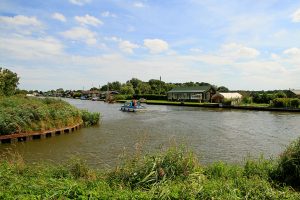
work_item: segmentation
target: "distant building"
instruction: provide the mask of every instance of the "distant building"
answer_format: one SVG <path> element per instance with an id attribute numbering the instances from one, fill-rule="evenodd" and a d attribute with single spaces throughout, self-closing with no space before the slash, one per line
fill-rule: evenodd
<path id="1" fill-rule="evenodd" d="M 91 91 L 89 90 L 85 91 L 81 91 L 82 95 L 83 96 L 87 98 L 89 98 L 98 97 L 100 94 L 100 92 L 96 90 Z"/>
<path id="2" fill-rule="evenodd" d="M 216 93 L 216 90 L 211 86 L 197 86 L 195 87 L 180 87 L 174 88 L 168 92 L 167 91 L 168 100 L 175 101 L 190 101 L 205 102 L 209 102 L 211 101 L 211 97 Z"/>
<path id="3" fill-rule="evenodd" d="M 298 99 L 299 97 L 300 99 L 300 89 L 298 90 L 289 90 L 296 95 Z"/>
<path id="4" fill-rule="evenodd" d="M 105 99 L 107 97 L 113 95 L 111 96 L 116 95 L 120 93 L 117 91 L 104 91 L 106 92 L 101 92 L 99 96 L 101 100 L 102 99 Z"/>
<path id="5" fill-rule="evenodd" d="M 216 94 L 212 96 L 212 102 L 216 103 L 220 103 L 224 102 L 225 99 L 230 100 L 232 105 L 240 103 L 242 98 L 242 95 L 238 93 L 218 93 L 220 92 L 216 93 Z"/>

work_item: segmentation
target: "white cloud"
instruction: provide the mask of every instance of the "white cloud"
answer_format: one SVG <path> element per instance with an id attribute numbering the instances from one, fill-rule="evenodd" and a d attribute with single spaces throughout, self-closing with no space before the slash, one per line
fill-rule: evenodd
<path id="1" fill-rule="evenodd" d="M 130 41 L 124 40 L 126 41 L 120 41 L 119 46 L 120 49 L 124 52 L 132 54 L 134 49 L 137 48 L 139 48 L 139 45 L 132 43 Z"/>
<path id="2" fill-rule="evenodd" d="M 16 59 L 26 60 L 45 59 L 52 56 L 55 56 L 63 54 L 63 51 L 64 47 L 60 41 L 51 37 L 41 38 L 33 39 L 35 38 L 28 38 L 21 36 L 17 37 L 14 37 L 0 38 L 0 54 L 6 57 Z"/>
<path id="3" fill-rule="evenodd" d="M 136 2 L 132 5 L 135 7 L 140 8 L 142 8 L 146 6 L 141 2 Z"/>
<path id="4" fill-rule="evenodd" d="M 221 54 L 224 54 L 222 55 L 227 56 L 235 58 L 253 58 L 257 57 L 260 53 L 259 51 L 253 48 L 247 47 L 243 45 L 235 43 L 230 43 L 222 45 L 221 50 Z"/>
<path id="5" fill-rule="evenodd" d="M 52 16 L 52 18 L 62 22 L 66 22 L 66 19 L 64 15 L 60 13 L 53 13 Z"/>
<path id="6" fill-rule="evenodd" d="M 102 12 L 101 15 L 103 17 L 111 17 L 116 18 L 117 16 L 117 15 L 108 11 L 104 11 L 106 12 Z"/>
<path id="7" fill-rule="evenodd" d="M 293 47 L 295 48 L 290 48 L 285 50 L 283 53 L 290 56 L 299 56 L 300 58 L 300 49 L 298 48 L 297 48 Z"/>
<path id="8" fill-rule="evenodd" d="M 292 17 L 292 21 L 295 22 L 300 22 L 300 9 L 299 9 L 293 13 Z"/>
<path id="9" fill-rule="evenodd" d="M 4 16 L 0 16 L 0 22 L 2 25 L 15 26 L 34 26 L 38 27 L 43 25 L 42 24 L 36 17 L 29 17 L 22 15 L 16 15 L 18 16 L 10 17 Z"/>
<path id="10" fill-rule="evenodd" d="M 40 21 L 35 17 L 30 17 L 22 15 L 19 15 L 11 17 L 4 16 L 0 16 L 0 33 L 5 34 L 10 33 L 8 34 L 17 33 L 24 35 L 29 35 L 33 33 L 34 32 L 39 32 L 43 30 L 44 28 L 44 26 L 42 22 Z"/>
<path id="11" fill-rule="evenodd" d="M 149 48 L 150 53 L 154 54 L 163 52 L 168 50 L 169 48 L 169 46 L 167 42 L 163 40 L 159 39 L 145 39 L 144 41 L 144 45 L 148 50 Z"/>
<path id="12" fill-rule="evenodd" d="M 75 16 L 75 20 L 81 24 L 82 25 L 88 25 L 95 26 L 102 25 L 103 23 L 103 22 L 95 17 L 91 16 L 87 14 L 84 16 Z"/>
<path id="13" fill-rule="evenodd" d="M 96 38 L 97 34 L 94 32 L 93 32 L 86 28 L 80 27 L 75 27 L 67 31 L 61 33 L 64 37 L 73 40 L 78 41 L 82 41 L 89 45 L 93 45 L 97 43 L 97 39 Z"/>
<path id="14" fill-rule="evenodd" d="M 86 4 L 91 2 L 91 0 L 69 0 L 70 3 L 77 5 L 82 6 Z"/>

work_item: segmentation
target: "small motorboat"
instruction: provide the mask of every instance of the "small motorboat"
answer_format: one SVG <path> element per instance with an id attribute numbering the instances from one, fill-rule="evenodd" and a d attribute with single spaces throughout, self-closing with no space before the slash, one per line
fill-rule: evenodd
<path id="1" fill-rule="evenodd" d="M 141 105 L 140 102 L 132 101 L 128 101 L 124 103 L 125 104 L 121 106 L 120 110 L 123 111 L 130 112 L 134 112 L 145 111 L 146 109 L 146 107 Z"/>

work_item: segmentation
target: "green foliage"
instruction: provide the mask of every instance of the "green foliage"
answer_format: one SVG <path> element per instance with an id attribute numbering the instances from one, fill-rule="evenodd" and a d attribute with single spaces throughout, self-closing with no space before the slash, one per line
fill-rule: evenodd
<path id="1" fill-rule="evenodd" d="M 170 149 L 154 154 L 143 156 L 136 154 L 133 159 L 125 160 L 124 164 L 111 171 L 98 171 L 91 169 L 81 160 L 77 159 L 73 159 L 66 164 L 61 165 L 57 164 L 53 165 L 48 164 L 40 165 L 33 164 L 27 165 L 17 155 L 16 160 L 0 161 L 0 199 L 164 199 L 279 199 L 300 199 L 300 193 L 290 187 L 286 187 L 279 178 L 275 183 L 270 178 L 270 174 L 277 172 L 281 172 L 283 165 L 279 165 L 279 171 L 273 170 L 277 167 L 276 163 L 261 158 L 257 160 L 247 160 L 245 165 L 235 165 L 218 162 L 204 167 L 200 165 L 194 155 L 189 151 L 184 148 L 171 147 Z M 299 155 L 299 140 L 289 147 L 285 153 L 294 155 Z M 281 175 L 287 175 L 297 181 L 299 181 L 299 173 L 293 174 L 289 171 L 285 171 Z M 289 161 L 295 164 L 295 157 L 287 157 Z M 294 167 L 288 168 L 284 165 L 285 170 L 295 170 Z M 281 158 L 279 164 L 287 162 Z"/>
<path id="2" fill-rule="evenodd" d="M 230 99 L 224 99 L 223 104 L 224 105 L 228 105 L 229 107 L 232 103 L 232 100 Z"/>
<path id="3" fill-rule="evenodd" d="M 82 94 L 79 92 L 74 92 L 72 95 L 73 98 L 80 98 Z"/>
<path id="4" fill-rule="evenodd" d="M 122 85 L 121 90 L 120 88 L 120 93 L 126 95 L 133 95 L 135 91 L 134 90 L 133 86 L 129 83 Z"/>
<path id="5" fill-rule="evenodd" d="M 277 98 L 287 98 L 287 96 L 284 92 L 280 91 L 282 92 L 279 92 L 274 95 L 276 99 Z"/>
<path id="6" fill-rule="evenodd" d="M 190 174 L 195 172 L 197 164 L 196 160 L 192 153 L 187 151 L 183 148 L 177 148 L 173 147 L 164 152 L 159 153 L 155 155 L 147 155 L 143 157 L 137 156 L 130 160 L 126 161 L 123 165 L 118 167 L 108 175 L 111 181 L 119 182 L 131 188 L 135 188 L 139 187 L 148 188 L 158 183 L 163 182 L 167 180 L 172 180 L 176 179 L 185 180 Z"/>
<path id="7" fill-rule="evenodd" d="M 4 95 L 5 96 L 10 96 L 16 93 L 17 86 L 19 83 L 19 78 L 16 73 L 14 73 L 11 71 L 7 69 L 4 69 L 0 67 L 0 96 Z"/>
<path id="8" fill-rule="evenodd" d="M 243 96 L 241 102 L 244 104 L 251 104 L 252 102 L 252 98 L 248 96 Z"/>
<path id="9" fill-rule="evenodd" d="M 260 103 L 269 104 L 271 100 L 275 99 L 274 98 L 274 95 L 273 94 L 269 94 L 265 92 L 258 93 L 254 92 L 251 96 L 252 96 L 253 103 Z"/>
<path id="10" fill-rule="evenodd" d="M 221 86 L 217 88 L 217 91 L 220 92 L 229 92 L 229 89 L 228 88 L 224 86 Z"/>
<path id="11" fill-rule="evenodd" d="M 85 126 L 91 126 L 99 124 L 100 118 L 100 113 L 96 112 L 92 113 L 94 112 L 89 112 L 86 110 L 82 110 L 81 113 L 83 122 Z"/>
<path id="12" fill-rule="evenodd" d="M 300 99 L 296 98 L 292 99 L 290 101 L 290 106 L 293 108 L 299 108 L 300 104 Z"/>
<path id="13" fill-rule="evenodd" d="M 72 126 L 82 122 L 81 115 L 80 111 L 76 108 L 65 101 L 47 98 L 43 99 L 36 98 L 18 97 L 13 96 L 11 97 L 4 97 L 0 98 L 0 135 L 2 134 L 23 133 L 27 132 L 48 130 L 58 128 L 62 128 L 68 126 Z"/>
<path id="14" fill-rule="evenodd" d="M 300 138 L 299 138 L 288 146 L 286 150 L 280 155 L 280 157 L 276 171 L 273 173 L 273 177 L 275 180 L 279 180 L 280 182 L 284 182 L 291 185 L 299 187 L 300 185 Z"/>
<path id="15" fill-rule="evenodd" d="M 282 107 L 291 108 L 298 108 L 300 104 L 300 100 L 296 98 L 295 99 L 287 98 L 276 98 L 272 100 L 271 106 L 279 108 L 284 108 Z"/>
<path id="16" fill-rule="evenodd" d="M 124 95 L 118 94 L 120 95 L 114 95 L 114 100 L 118 101 L 119 100 L 128 100 L 132 99 L 132 95 Z"/>

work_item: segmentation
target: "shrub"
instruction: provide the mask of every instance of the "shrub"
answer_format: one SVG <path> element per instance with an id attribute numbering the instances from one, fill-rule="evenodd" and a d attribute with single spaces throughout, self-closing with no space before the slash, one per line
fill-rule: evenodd
<path id="1" fill-rule="evenodd" d="M 83 110 L 81 111 L 82 117 L 82 121 L 83 119 L 84 126 L 90 126 L 99 124 L 100 117 L 100 113 L 94 112 L 94 113 L 86 111 L 88 110 Z"/>
<path id="2" fill-rule="evenodd" d="M 290 107 L 290 100 L 287 98 L 277 98 L 273 99 L 273 100 L 271 104 L 273 107 L 281 108 L 284 107 Z"/>
<path id="3" fill-rule="evenodd" d="M 163 152 L 153 155 L 147 155 L 143 157 L 136 157 L 126 162 L 122 165 L 118 167 L 113 171 L 109 175 L 109 180 L 116 182 L 120 182 L 127 186 L 133 188 L 140 187 L 149 188 L 155 184 L 161 182 L 168 180 L 180 179 L 183 180 L 196 170 L 197 164 L 195 156 L 184 148 L 174 148 L 167 149 L 167 151 Z"/>
<path id="4" fill-rule="evenodd" d="M 276 179 L 278 180 L 294 186 L 300 186 L 300 138 L 299 138 L 288 146 L 286 150 L 282 153 L 278 162 L 278 165 L 272 176 Z"/>
<path id="5" fill-rule="evenodd" d="M 241 99 L 242 103 L 247 104 L 251 104 L 252 102 L 252 98 L 250 97 L 244 96 L 243 98 L 242 96 L 242 101 Z"/>
<path id="6" fill-rule="evenodd" d="M 300 100 L 296 98 L 295 99 L 287 98 L 275 98 L 277 99 L 273 99 L 272 103 L 270 104 L 274 107 L 282 108 L 283 107 L 298 108 L 300 104 Z"/>
<path id="7" fill-rule="evenodd" d="M 223 101 L 223 105 L 231 106 L 230 105 L 232 104 L 232 100 L 230 99 L 224 99 Z"/>
<path id="8" fill-rule="evenodd" d="M 128 100 L 132 99 L 132 95 L 127 95 L 117 94 L 119 95 L 114 95 L 114 100 L 117 100 L 115 101 L 120 100 Z"/>
<path id="9" fill-rule="evenodd" d="M 290 106 L 293 108 L 298 108 L 300 104 L 300 100 L 296 98 L 295 99 L 291 99 L 290 102 Z"/>

